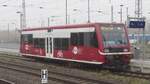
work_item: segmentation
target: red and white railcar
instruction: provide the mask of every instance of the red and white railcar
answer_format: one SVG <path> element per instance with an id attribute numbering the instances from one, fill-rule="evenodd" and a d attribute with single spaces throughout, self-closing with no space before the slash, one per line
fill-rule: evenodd
<path id="1" fill-rule="evenodd" d="M 124 24 L 112 23 L 88 23 L 86 24 L 76 24 L 72 25 L 56 26 L 48 27 L 34 28 L 30 28 L 22 30 L 21 35 L 21 42 L 20 49 L 21 55 L 25 56 L 29 56 L 45 58 L 61 60 L 73 61 L 86 63 L 97 64 L 110 64 L 108 65 L 128 64 L 130 60 L 131 55 L 130 46 L 127 33 L 127 30 Z"/>

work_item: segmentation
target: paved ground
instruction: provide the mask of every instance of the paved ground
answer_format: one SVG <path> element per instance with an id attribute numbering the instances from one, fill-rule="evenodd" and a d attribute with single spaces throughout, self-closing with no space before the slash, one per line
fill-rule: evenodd
<path id="1" fill-rule="evenodd" d="M 19 43 L 0 43 L 0 51 L 6 52 L 19 53 Z"/>
<path id="2" fill-rule="evenodd" d="M 19 49 L 19 43 L 0 43 L 0 48 L 1 48 L 14 49 Z"/>

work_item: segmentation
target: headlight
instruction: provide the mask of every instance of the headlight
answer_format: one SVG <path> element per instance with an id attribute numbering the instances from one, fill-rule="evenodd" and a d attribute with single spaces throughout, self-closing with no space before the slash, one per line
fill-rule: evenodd
<path id="1" fill-rule="evenodd" d="M 122 50 L 125 52 L 126 52 L 129 50 L 127 49 Z"/>
<path id="2" fill-rule="evenodd" d="M 107 53 L 109 52 L 109 49 L 104 49 L 104 52 Z"/>

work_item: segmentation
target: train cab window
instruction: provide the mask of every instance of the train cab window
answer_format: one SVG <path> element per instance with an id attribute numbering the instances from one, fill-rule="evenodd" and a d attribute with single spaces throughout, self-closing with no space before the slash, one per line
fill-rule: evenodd
<path id="1" fill-rule="evenodd" d="M 69 38 L 54 38 L 54 49 L 59 50 L 67 50 L 69 46 Z"/>
<path id="2" fill-rule="evenodd" d="M 34 47 L 37 48 L 45 48 L 45 39 L 43 38 L 36 38 L 32 41 L 34 41 L 33 44 L 34 42 Z"/>
<path id="3" fill-rule="evenodd" d="M 21 42 L 26 42 L 30 44 L 34 43 L 33 42 L 33 35 L 31 34 L 24 34 L 22 35 L 21 36 Z"/>

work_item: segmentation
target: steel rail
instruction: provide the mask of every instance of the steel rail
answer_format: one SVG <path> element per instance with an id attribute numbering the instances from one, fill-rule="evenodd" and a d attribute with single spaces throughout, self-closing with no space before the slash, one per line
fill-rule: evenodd
<path id="1" fill-rule="evenodd" d="M 79 84 L 83 82 L 89 82 L 95 84 L 113 84 L 105 81 L 93 79 L 85 78 L 79 76 L 75 76 L 59 72 L 51 71 L 50 70 L 48 71 L 51 75 L 52 74 L 60 76 L 63 76 L 63 79 L 62 79 L 58 77 L 59 78 L 48 76 L 48 79 L 58 81 L 58 80 L 64 83 L 71 84 Z M 5 68 L 12 70 L 16 70 L 15 71 L 24 73 L 31 74 L 36 76 L 40 76 L 40 74 L 36 73 L 35 72 L 39 72 L 40 73 L 39 70 L 40 72 L 41 68 L 34 68 L 30 66 L 26 66 L 17 64 L 10 63 L 6 63 L 6 61 L 4 62 L 0 61 L 0 64 L 4 64 L 2 65 L 0 65 L 0 67 Z M 67 79 L 68 78 L 72 78 L 76 80 L 79 80 L 77 81 L 72 81 Z M 21 70 L 13 67 L 13 66 L 22 67 L 22 69 Z M 29 71 L 33 70 L 34 71 L 35 71 L 34 73 Z M 23 68 L 29 69 L 30 69 L 30 70 L 26 70 Z M 4 65 L 9 65 L 9 67 L 8 67 Z M 65 77 L 66 79 L 64 79 Z"/>

